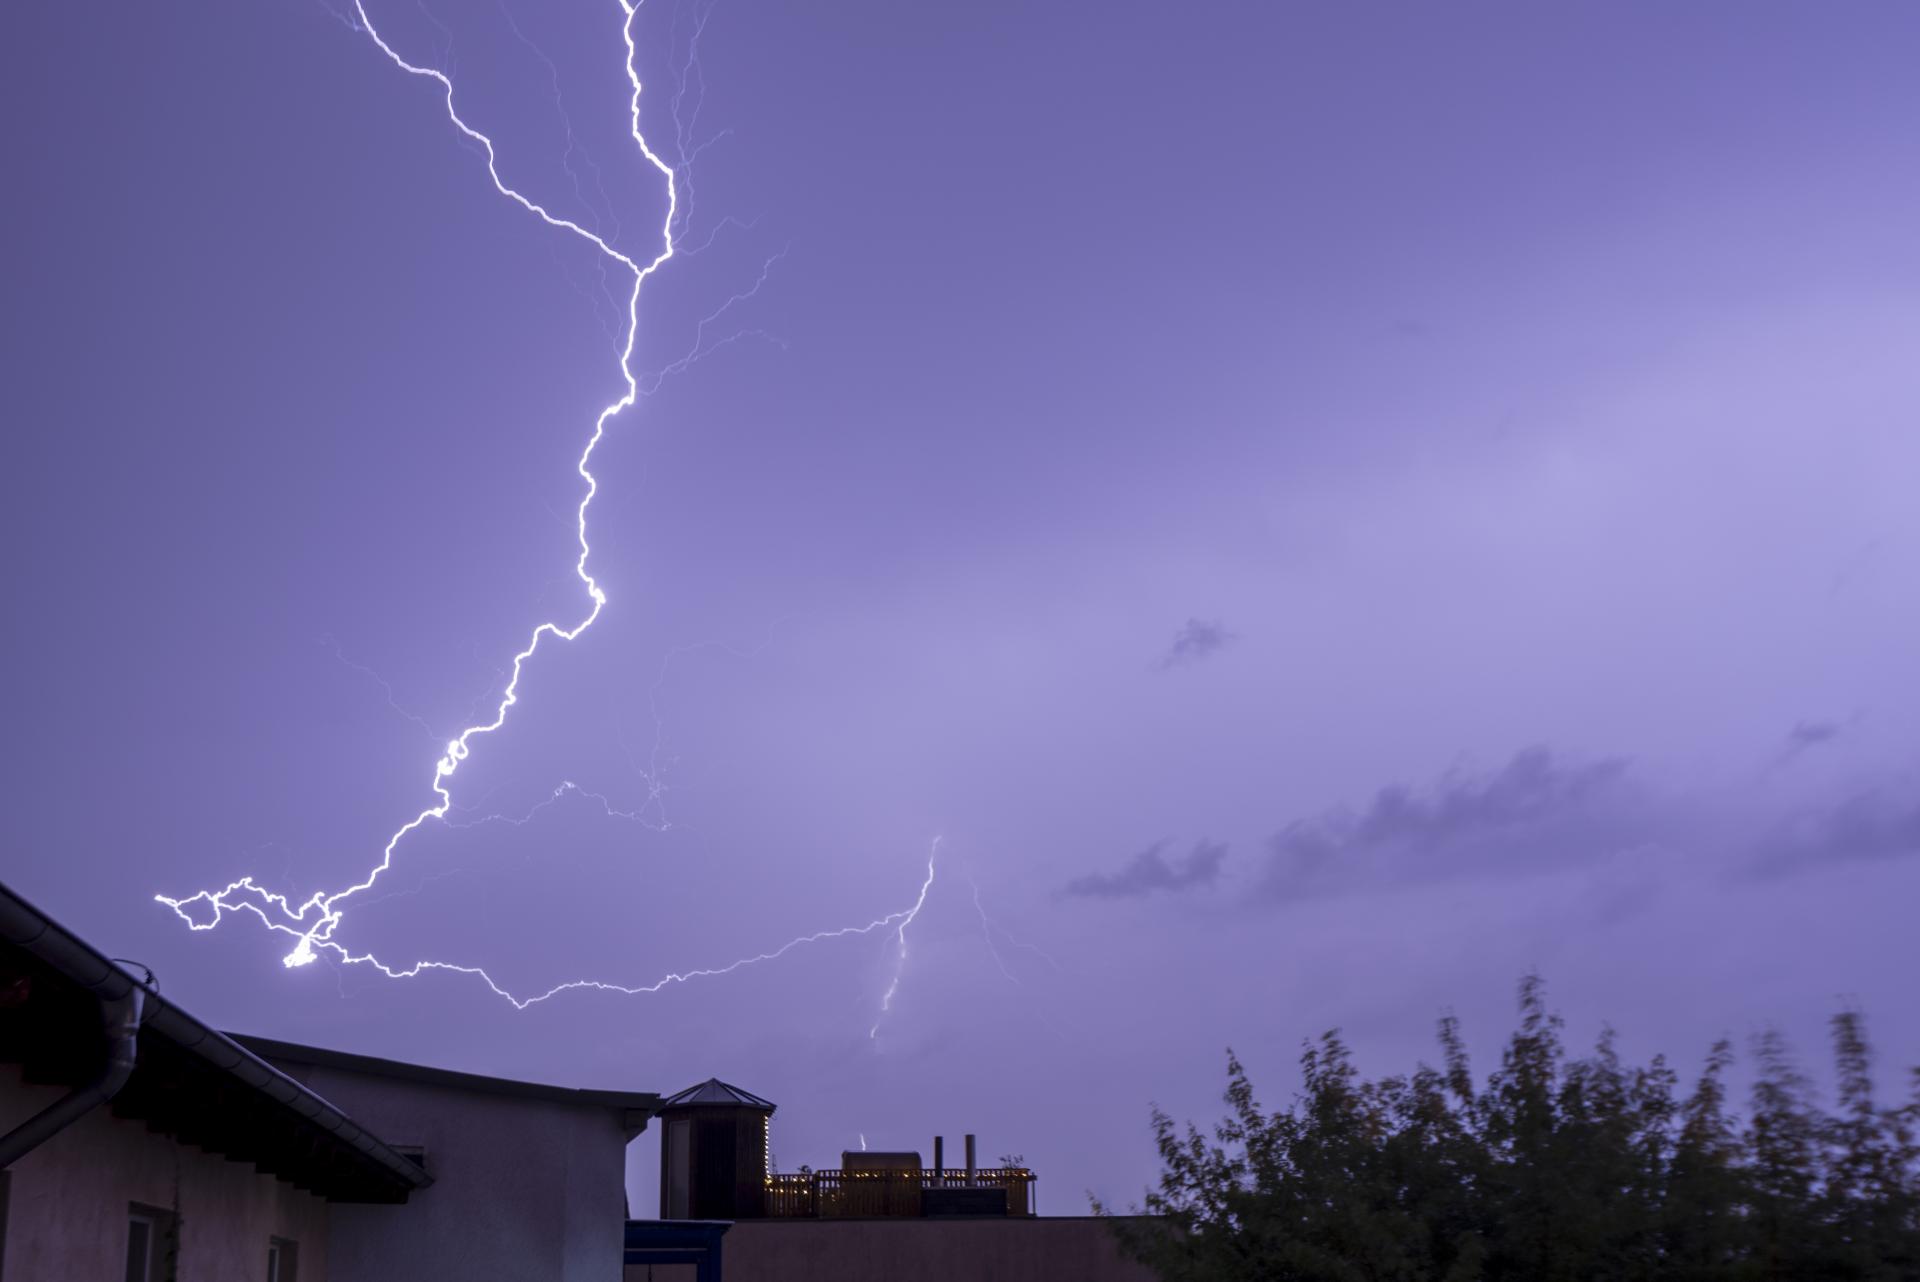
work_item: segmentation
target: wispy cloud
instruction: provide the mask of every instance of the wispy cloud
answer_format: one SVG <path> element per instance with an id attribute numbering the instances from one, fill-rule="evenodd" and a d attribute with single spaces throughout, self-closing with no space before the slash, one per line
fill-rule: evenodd
<path id="1" fill-rule="evenodd" d="M 1156 665 L 1161 671 L 1198 662 L 1214 654 L 1238 638 L 1219 622 L 1190 618 L 1175 636 L 1168 650 L 1161 656 Z"/>
<path id="2" fill-rule="evenodd" d="M 1063 888 L 1068 896 L 1106 898 L 1124 898 L 1139 897 L 1159 892 L 1179 892 L 1211 885 L 1216 881 L 1228 849 L 1226 844 L 1202 839 L 1184 856 L 1170 862 L 1163 853 L 1168 843 L 1163 840 L 1138 853 L 1119 872 L 1090 874 L 1076 879 Z"/>
<path id="3" fill-rule="evenodd" d="M 1821 721 L 1799 721 L 1788 733 L 1789 746 L 1794 750 L 1799 750 L 1828 742 L 1838 736 L 1840 728 L 1836 723 Z"/>
<path id="4" fill-rule="evenodd" d="M 1920 854 L 1920 797 L 1887 787 L 1858 792 L 1837 802 L 1800 813 L 1780 825 L 1776 832 L 1762 842 L 1754 869 L 1762 876 L 1807 870 L 1836 863 L 1891 859 Z"/>
<path id="5" fill-rule="evenodd" d="M 1827 721 L 1803 721 L 1796 723 L 1788 733 L 1787 755 L 1792 756 L 1811 748 L 1831 742 L 1840 734 L 1841 728 L 1838 723 Z"/>

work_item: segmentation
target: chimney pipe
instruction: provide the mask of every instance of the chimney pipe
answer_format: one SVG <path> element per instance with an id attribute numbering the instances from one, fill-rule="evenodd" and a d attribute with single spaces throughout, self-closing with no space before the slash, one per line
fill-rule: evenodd
<path id="1" fill-rule="evenodd" d="M 934 1176 L 936 1184 L 943 1183 L 944 1151 L 944 1137 L 940 1135 L 935 1135 L 933 1145 L 933 1160 Z"/>
<path id="2" fill-rule="evenodd" d="M 975 1136 L 969 1132 L 965 1137 L 965 1156 L 967 1180 L 970 1187 L 974 1182 L 976 1167 L 976 1145 Z"/>

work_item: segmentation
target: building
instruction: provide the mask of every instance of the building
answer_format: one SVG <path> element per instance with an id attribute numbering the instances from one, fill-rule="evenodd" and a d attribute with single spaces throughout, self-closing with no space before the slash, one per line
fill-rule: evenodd
<path id="1" fill-rule="evenodd" d="M 964 1136 L 963 1165 L 946 1166 L 944 1138 L 934 1137 L 930 1164 L 916 1151 L 842 1153 L 838 1168 L 783 1174 L 769 1170 L 769 1129 L 776 1105 L 736 1086 L 714 1078 L 661 1100 L 661 1220 L 628 1223 L 627 1282 L 818 1282 L 956 1282 L 989 1277 L 999 1282 L 1154 1282 L 1150 1270 L 1121 1254 L 1109 1224 L 1097 1216 L 1042 1217 L 1035 1214 L 1035 1173 L 1023 1167 L 979 1167 L 973 1135 Z"/>
<path id="2" fill-rule="evenodd" d="M 930 1164 L 917 1152 L 843 1153 L 837 1168 L 780 1175 L 769 1168 L 770 1101 L 714 1078 L 664 1100 L 646 1092 L 581 1090 L 513 1081 L 217 1031 L 0 885 L 0 1282 L 113 1278 L 136 1282 L 394 1282 L 454 1277 L 463 1282 L 963 1282 L 1151 1282 L 1151 1274 L 1121 1255 L 1107 1224 L 1093 1217 L 1038 1217 L 1031 1169 L 977 1166 L 972 1135 L 959 1165 L 947 1166 L 944 1141 L 935 1137 Z M 628 1220 L 624 1189 L 625 1148 L 656 1114 L 662 1121 L 661 1220 Z"/>
<path id="3" fill-rule="evenodd" d="M 626 1145 L 643 1130 L 660 1100 L 657 1094 L 573 1089 L 512 1081 L 237 1035 L 238 1044 L 419 1157 L 435 1182 L 431 1192 L 403 1205 L 345 1205 L 333 1208 L 328 1244 L 331 1282 L 369 1282 L 438 1277 L 509 1282 L 609 1282 L 621 1272 Z"/>
<path id="4" fill-rule="evenodd" d="M 660 1101 L 654 1094 L 573 1090 L 483 1077 L 219 1033 L 7 889 L 0 886 L 0 1281 L 125 1278 L 130 1282 L 225 1279 L 277 1282 L 364 1282 L 457 1276 L 464 1282 L 613 1282 L 623 1270 L 624 1149 Z"/>

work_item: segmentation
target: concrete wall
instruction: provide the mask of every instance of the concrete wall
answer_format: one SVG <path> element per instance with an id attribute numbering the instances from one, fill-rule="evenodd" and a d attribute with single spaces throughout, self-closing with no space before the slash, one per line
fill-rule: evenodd
<path id="1" fill-rule="evenodd" d="M 514 1097 L 321 1066 L 286 1063 L 278 1065 L 391 1145 L 424 1147 L 434 1185 L 413 1195 L 405 1206 L 334 1206 L 328 1259 L 333 1282 L 394 1282 L 398 1279 L 456 1278 L 466 1282 L 618 1282 L 623 1243 L 625 1137 L 617 1110 Z"/>
<path id="2" fill-rule="evenodd" d="M 737 1222 L 723 1240 L 724 1282 L 1120 1282 L 1157 1282 L 1150 1270 L 1120 1255 L 1108 1224 L 1095 1217 L 948 1219 L 756 1220 Z"/>
<path id="3" fill-rule="evenodd" d="M 298 1243 L 298 1282 L 327 1282 L 328 1205 L 323 1200 L 243 1164 L 181 1144 L 100 1107 L 12 1166 L 1 1276 L 8 1282 L 57 1282 L 124 1278 L 130 1203 L 174 1210 L 180 1225 L 180 1279 L 264 1279 L 269 1239 L 276 1236 Z M 0 1133 L 4 1133 L 64 1093 L 62 1088 L 25 1085 L 15 1066 L 0 1066 Z"/>

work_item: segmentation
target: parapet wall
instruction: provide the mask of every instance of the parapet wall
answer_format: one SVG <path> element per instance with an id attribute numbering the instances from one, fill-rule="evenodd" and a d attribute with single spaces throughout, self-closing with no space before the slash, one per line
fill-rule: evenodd
<path id="1" fill-rule="evenodd" d="M 1044 1218 L 769 1220 L 739 1220 L 724 1237 L 724 1282 L 974 1282 L 985 1277 L 1001 1282 L 1157 1282 L 1150 1270 L 1120 1254 L 1109 1224 L 1097 1217 Z"/>

